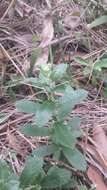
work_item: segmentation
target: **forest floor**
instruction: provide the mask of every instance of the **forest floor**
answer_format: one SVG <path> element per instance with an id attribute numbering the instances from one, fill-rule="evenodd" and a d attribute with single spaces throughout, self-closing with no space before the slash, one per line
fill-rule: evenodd
<path id="1" fill-rule="evenodd" d="M 69 66 L 68 76 L 70 75 L 71 86 L 76 89 L 81 88 L 88 91 L 88 98 L 82 103 L 75 107 L 70 116 L 78 116 L 82 118 L 81 129 L 83 129 L 85 140 L 77 142 L 86 156 L 88 167 L 86 174 L 88 179 L 90 180 L 90 184 L 98 190 L 107 190 L 107 109 L 107 79 L 106 75 L 107 63 L 107 16 L 103 17 L 101 16 L 106 14 L 107 10 L 106 2 L 88 1 L 90 2 L 75 1 L 53 0 L 51 4 L 49 0 L 42 0 L 38 1 L 32 0 L 23 1 L 15 0 L 10 1 L 2 0 L 0 2 L 0 158 L 4 159 L 11 164 L 14 172 L 19 174 L 23 167 L 26 158 L 30 153 L 34 149 L 40 144 L 48 143 L 46 137 L 27 137 L 20 132 L 19 128 L 27 123 L 32 122 L 33 118 L 31 114 L 26 114 L 18 112 L 15 106 L 15 102 L 22 99 L 35 100 L 36 96 L 36 93 L 33 87 L 24 83 L 20 85 L 20 79 L 27 79 L 30 68 L 31 61 L 31 55 L 35 48 L 40 47 L 43 51 L 41 55 L 37 60 L 33 68 L 32 73 L 33 77 L 37 74 L 36 65 L 43 64 L 50 61 L 48 47 L 52 46 L 52 54 L 53 64 L 59 65 L 62 62 L 66 62 Z M 98 20 L 97 18 L 102 18 Z"/>

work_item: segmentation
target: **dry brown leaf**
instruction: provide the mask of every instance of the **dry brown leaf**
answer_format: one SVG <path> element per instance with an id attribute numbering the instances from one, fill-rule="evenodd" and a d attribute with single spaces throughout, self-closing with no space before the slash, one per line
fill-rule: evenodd
<path id="1" fill-rule="evenodd" d="M 36 65 L 39 65 L 47 63 L 49 55 L 49 49 L 48 48 L 44 48 L 42 51 L 41 55 L 38 59 L 37 58 Z"/>
<path id="2" fill-rule="evenodd" d="M 80 17 L 76 16 L 67 15 L 64 19 L 64 26 L 70 28 L 75 28 L 75 27 L 77 24 L 78 18 Z"/>
<path id="3" fill-rule="evenodd" d="M 27 75 L 30 68 L 30 60 L 28 58 L 24 58 L 23 61 L 22 67 L 22 71 L 23 71 L 25 75 Z"/>
<path id="4" fill-rule="evenodd" d="M 36 71 L 37 68 L 36 67 L 37 65 L 46 64 L 48 60 L 49 54 L 49 47 L 48 47 L 54 35 L 54 30 L 53 25 L 52 18 L 49 14 L 47 15 L 46 16 L 44 20 L 43 29 L 41 37 L 42 40 L 39 46 L 39 47 L 43 49 L 42 50 L 41 54 L 36 61 L 35 65 L 34 66 L 33 72 L 35 75 Z"/>
<path id="5" fill-rule="evenodd" d="M 15 5 L 15 9 L 21 17 L 28 16 L 30 15 L 33 10 L 33 8 L 23 1 L 21 0 L 17 0 Z"/>
<path id="6" fill-rule="evenodd" d="M 87 174 L 90 180 L 95 184 L 96 184 L 96 190 L 107 190 L 107 186 L 105 184 L 101 175 L 98 170 L 97 171 L 94 167 L 90 166 L 87 172 Z"/>
<path id="7" fill-rule="evenodd" d="M 8 128 L 7 133 L 7 139 L 10 147 L 15 150 L 18 154 L 23 155 L 24 153 L 21 148 L 20 144 L 17 139 L 15 135 L 13 133 L 12 134 Z"/>
<path id="8" fill-rule="evenodd" d="M 104 159 L 107 163 L 107 138 L 104 132 L 103 128 L 102 128 L 99 126 L 98 126 L 94 128 L 93 133 L 93 139 L 95 142 L 97 146 L 97 150 L 101 153 L 104 158 Z"/>
<path id="9" fill-rule="evenodd" d="M 43 25 L 43 29 L 41 37 L 42 39 L 41 44 L 40 42 L 40 47 L 43 48 L 47 46 L 49 46 L 50 43 L 54 35 L 54 31 L 52 17 L 50 14 L 47 14 L 45 17 Z"/>

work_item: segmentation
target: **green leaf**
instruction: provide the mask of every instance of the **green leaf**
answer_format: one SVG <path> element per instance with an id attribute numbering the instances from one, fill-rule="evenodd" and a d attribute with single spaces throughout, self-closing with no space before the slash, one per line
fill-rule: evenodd
<path id="1" fill-rule="evenodd" d="M 53 189 L 54 188 L 61 187 L 67 183 L 70 179 L 71 175 L 71 172 L 65 169 L 59 168 L 56 166 L 54 166 L 50 168 L 47 174 L 47 175 L 42 182 L 42 186 L 45 188 Z"/>
<path id="2" fill-rule="evenodd" d="M 67 125 L 70 131 L 71 130 L 74 137 L 75 135 L 75 138 L 81 137 L 83 134 L 81 128 L 79 127 L 81 122 L 81 118 L 77 117 L 74 117 L 74 118 L 68 121 Z"/>
<path id="3" fill-rule="evenodd" d="M 55 86 L 54 91 L 54 92 L 61 93 L 65 93 L 67 87 L 67 83 L 66 85 L 64 84 L 60 84 L 62 85 Z"/>
<path id="4" fill-rule="evenodd" d="M 42 48 L 38 48 L 34 50 L 31 55 L 31 64 L 35 64 L 37 59 L 40 55 L 42 51 Z"/>
<path id="5" fill-rule="evenodd" d="M 52 117 L 52 116 L 54 109 L 54 103 L 53 102 L 45 101 L 43 104 L 42 103 L 36 113 L 36 125 L 39 127 L 41 127 L 48 123 L 48 122 Z"/>
<path id="6" fill-rule="evenodd" d="M 0 190 L 22 190 L 20 189 L 19 188 L 19 183 L 18 178 L 15 174 L 14 175 L 12 170 L 7 163 L 3 160 L 0 160 Z"/>
<path id="7" fill-rule="evenodd" d="M 103 58 L 105 59 L 102 59 L 96 62 L 93 68 L 94 69 L 100 71 L 103 69 L 101 68 L 107 68 L 107 58 Z"/>
<path id="8" fill-rule="evenodd" d="M 21 190 L 19 187 L 20 183 L 18 182 L 20 181 L 12 180 L 8 182 L 7 185 L 7 190 Z M 6 190 L 6 189 L 5 188 L 5 190 Z"/>
<path id="9" fill-rule="evenodd" d="M 28 76 L 32 76 L 31 75 L 33 71 L 33 68 L 36 62 L 38 57 L 40 56 L 42 52 L 42 48 L 38 48 L 34 50 L 31 55 L 31 61 L 30 68 L 28 74 Z"/>
<path id="10" fill-rule="evenodd" d="M 63 64 L 56 65 L 52 73 L 52 76 L 51 76 L 53 80 L 59 80 L 63 77 L 66 72 L 67 68 L 67 64 L 61 63 Z"/>
<path id="11" fill-rule="evenodd" d="M 0 190 L 8 190 L 7 187 L 7 183 L 4 182 L 4 180 L 0 180 Z"/>
<path id="12" fill-rule="evenodd" d="M 80 187 L 79 185 L 79 190 L 88 190 L 86 186 L 82 185 Z"/>
<path id="13" fill-rule="evenodd" d="M 88 26 L 91 30 L 93 27 L 99 26 L 103 24 L 107 23 L 107 15 L 104 15 L 94 20 L 92 23 L 88 24 Z"/>
<path id="14" fill-rule="evenodd" d="M 28 136 L 33 136 L 31 137 L 38 136 L 49 136 L 49 129 L 46 127 L 42 128 L 44 127 L 41 128 L 35 125 L 31 125 L 29 124 L 21 128 L 20 132 Z"/>
<path id="15" fill-rule="evenodd" d="M 74 59 L 76 62 L 82 64 L 80 65 L 84 65 L 86 66 L 90 63 L 89 62 L 80 57 L 75 57 Z"/>
<path id="16" fill-rule="evenodd" d="M 37 103 L 35 103 L 31 101 L 23 99 L 24 100 L 21 100 L 17 101 L 15 105 L 18 111 L 22 112 L 27 113 L 35 114 L 39 106 L 39 104 Z"/>
<path id="17" fill-rule="evenodd" d="M 58 145 L 61 145 L 65 147 L 73 148 L 75 144 L 76 140 L 76 138 L 73 134 L 67 127 L 68 126 L 65 126 L 61 123 L 57 123 L 53 126 L 52 135 L 51 133 L 52 138 L 51 136 L 53 142 Z"/>
<path id="18" fill-rule="evenodd" d="M 42 179 L 42 178 L 44 174 L 42 167 L 43 167 L 43 159 L 39 157 L 40 158 L 36 157 L 29 157 L 26 162 L 24 170 L 23 170 L 21 175 L 20 178 L 21 187 L 29 187 L 29 185 L 32 185 L 39 184 L 41 179 Z"/>
<path id="19" fill-rule="evenodd" d="M 3 180 L 8 181 L 10 178 L 12 174 L 12 170 L 9 166 L 4 160 L 0 160 L 0 180 Z"/>
<path id="20" fill-rule="evenodd" d="M 28 77 L 30 78 L 25 78 L 23 81 L 23 83 L 30 84 L 33 86 L 38 86 L 38 78 L 34 77 L 36 78 L 32 77 Z"/>
<path id="21" fill-rule="evenodd" d="M 85 76 L 89 76 L 92 69 L 91 67 L 89 68 L 90 67 L 85 67 L 83 71 L 83 75 Z"/>
<path id="22" fill-rule="evenodd" d="M 63 147 L 63 151 L 64 155 L 68 161 L 72 166 L 78 170 L 82 171 L 86 171 L 87 164 L 84 156 L 79 150 L 75 148 L 76 149 L 64 148 Z"/>
<path id="23" fill-rule="evenodd" d="M 0 114 L 0 124 L 1 124 L 8 120 L 9 116 L 5 116 L 2 114 Z"/>
<path id="24" fill-rule="evenodd" d="M 70 119 L 67 125 L 73 130 L 74 128 L 74 130 L 78 129 L 81 123 L 81 118 L 79 117 L 72 117 L 74 118 Z"/>
<path id="25" fill-rule="evenodd" d="M 85 98 L 86 100 L 87 94 L 88 93 L 84 90 L 79 89 L 74 91 L 73 90 L 69 90 L 71 91 L 65 93 L 63 97 L 59 98 L 58 102 L 57 100 L 58 108 L 58 114 L 60 119 L 64 119 L 64 117 L 68 116 L 72 110 L 75 105 L 82 102 Z"/>
<path id="26" fill-rule="evenodd" d="M 61 153 L 61 147 L 58 145 L 53 143 L 51 146 L 52 148 L 53 155 L 53 159 L 58 160 L 60 159 Z"/>
<path id="27" fill-rule="evenodd" d="M 32 37 L 32 42 L 35 42 L 33 43 L 40 41 L 41 41 L 41 36 L 39 35 L 35 35 L 35 33 Z"/>
<path id="28" fill-rule="evenodd" d="M 63 189 L 69 189 L 73 188 L 73 189 L 77 187 L 78 184 L 75 178 L 72 177 L 68 182 L 69 183 L 66 183 L 63 187 Z"/>
<path id="29" fill-rule="evenodd" d="M 53 153 L 53 150 L 52 145 L 43 145 L 45 146 L 41 146 L 37 148 L 34 150 L 33 150 L 32 154 L 38 156 L 39 157 L 43 157 L 49 155 Z"/>

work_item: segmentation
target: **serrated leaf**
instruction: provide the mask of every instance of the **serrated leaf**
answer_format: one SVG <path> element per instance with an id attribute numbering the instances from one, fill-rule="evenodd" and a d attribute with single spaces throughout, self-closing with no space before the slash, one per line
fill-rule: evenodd
<path id="1" fill-rule="evenodd" d="M 70 121 L 69 119 L 68 125 L 70 128 L 76 130 L 74 129 L 78 129 L 81 123 L 81 118 L 79 117 L 73 117 Z"/>
<path id="2" fill-rule="evenodd" d="M 54 109 L 54 103 L 53 102 L 45 101 L 43 104 L 42 103 L 36 113 L 36 124 L 38 127 L 42 127 L 43 126 L 47 123 L 48 123 L 48 122 L 52 117 L 52 116 Z"/>
<path id="3" fill-rule="evenodd" d="M 21 190 L 19 187 L 20 182 L 18 181 L 12 180 L 8 182 L 7 186 L 7 190 Z"/>
<path id="4" fill-rule="evenodd" d="M 61 119 L 64 119 L 64 117 L 68 116 L 72 110 L 75 105 L 82 102 L 82 101 L 86 99 L 87 95 L 87 92 L 84 90 L 79 89 L 74 91 L 72 90 L 64 94 L 64 96 L 59 99 L 57 103 L 58 103 L 58 114 Z"/>
<path id="5" fill-rule="evenodd" d="M 54 69 L 52 73 L 52 76 L 53 80 L 59 80 L 63 77 L 66 72 L 67 68 L 67 64 L 61 63 L 63 64 L 56 65 L 56 67 Z"/>
<path id="6" fill-rule="evenodd" d="M 107 68 L 107 58 L 103 58 L 105 59 L 102 59 L 96 62 L 93 68 L 94 69 L 100 71 L 103 69 L 101 68 Z"/>
<path id="7" fill-rule="evenodd" d="M 53 127 L 52 136 L 52 138 L 51 136 L 53 142 L 58 145 L 61 145 L 65 147 L 73 148 L 75 144 L 76 140 L 76 138 L 73 134 L 67 127 L 68 126 L 65 126 L 61 123 L 56 123 Z"/>
<path id="8" fill-rule="evenodd" d="M 33 149 L 32 155 L 36 155 L 38 157 L 43 157 L 49 155 L 53 153 L 53 150 L 52 145 L 43 145 L 45 146 L 41 146 L 37 148 L 34 150 Z"/>
<path id="9" fill-rule="evenodd" d="M 25 126 L 20 129 L 20 132 L 28 136 L 33 136 L 31 137 L 38 136 L 49 136 L 49 129 L 45 127 L 43 128 L 44 127 L 41 128 L 35 125 L 31 125 L 29 124 Z"/>
<path id="10" fill-rule="evenodd" d="M 55 86 L 54 91 L 60 93 L 65 93 L 67 83 L 66 85 L 62 84 L 58 86 Z"/>
<path id="11" fill-rule="evenodd" d="M 107 23 L 107 15 L 104 15 L 100 17 L 95 19 L 92 23 L 88 24 L 88 26 L 91 30 L 93 27 L 99 26 L 105 23 Z"/>
<path id="12" fill-rule="evenodd" d="M 7 184 L 3 181 L 5 180 L 0 180 L 0 190 L 8 190 L 7 188 Z"/>
<path id="13" fill-rule="evenodd" d="M 69 181 L 69 182 L 62 187 L 65 189 L 69 189 L 73 188 L 73 190 L 76 186 L 77 188 L 78 183 L 77 182 L 75 178 L 74 180 L 73 176 Z"/>
<path id="14" fill-rule="evenodd" d="M 68 121 L 67 125 L 70 131 L 71 129 L 73 136 L 75 136 L 77 138 L 82 136 L 83 134 L 81 128 L 79 127 L 81 123 L 81 118 L 77 117 L 72 118 L 74 119 L 69 120 L 69 123 Z"/>
<path id="15" fill-rule="evenodd" d="M 89 68 L 90 67 L 85 67 L 83 71 L 83 75 L 85 76 L 89 76 L 91 71 L 91 67 Z"/>
<path id="16" fill-rule="evenodd" d="M 76 149 L 64 148 L 63 147 L 63 151 L 64 155 L 68 161 L 72 166 L 78 170 L 82 171 L 86 171 L 87 164 L 84 156 L 79 150 L 75 148 Z"/>
<path id="17" fill-rule="evenodd" d="M 53 188 L 61 187 L 69 181 L 71 176 L 71 172 L 65 169 L 59 168 L 56 166 L 54 166 L 50 168 L 48 172 L 46 177 L 44 179 L 42 183 L 42 186 L 46 188 L 52 189 Z"/>
<path id="18" fill-rule="evenodd" d="M 68 93 L 75 90 L 68 84 L 60 84 L 62 85 L 55 86 L 55 89 L 54 87 L 53 92 L 57 94 L 57 93 L 60 94 L 62 95 L 60 96 L 65 96 L 66 94 L 70 94 Z M 56 100 L 57 105 L 60 101 L 59 102 L 60 99 L 60 98 Z"/>
<path id="19" fill-rule="evenodd" d="M 26 84 L 24 83 L 29 84 L 30 84 L 37 89 L 41 89 L 43 92 L 44 88 L 44 86 L 45 88 L 47 84 L 49 79 L 45 76 L 43 76 L 45 77 L 41 79 L 40 75 L 41 77 L 41 73 L 39 76 L 39 78 L 34 77 L 36 78 L 34 78 L 32 77 L 24 79 L 24 81 L 22 83 Z"/>
<path id="20" fill-rule="evenodd" d="M 53 159 L 58 160 L 60 159 L 61 154 L 61 150 L 60 146 L 53 143 L 51 146 L 52 146 L 53 154 Z"/>
<path id="21" fill-rule="evenodd" d="M 28 77 L 30 78 L 25 78 L 23 81 L 23 83 L 30 84 L 34 86 L 38 86 L 38 78 L 34 77 L 36 78 L 32 77 Z"/>
<path id="22" fill-rule="evenodd" d="M 6 162 L 7 161 L 1 160 L 0 161 L 0 190 L 22 190 L 20 189 L 19 188 L 19 183 L 18 178 L 15 174 L 14 175 L 12 170 Z"/>
<path id="23" fill-rule="evenodd" d="M 24 170 L 23 170 L 21 175 L 20 178 L 21 187 L 29 187 L 29 185 L 34 185 L 39 184 L 40 181 L 43 175 L 44 175 L 42 167 L 43 167 L 43 159 L 39 157 L 40 158 L 36 157 L 29 157 L 26 162 Z"/>
<path id="24" fill-rule="evenodd" d="M 79 190 L 88 190 L 86 186 L 82 185 L 80 187 L 79 185 Z"/>
<path id="25" fill-rule="evenodd" d="M 7 181 L 10 176 L 12 172 L 11 168 L 9 166 L 4 160 L 0 160 L 0 179 L 2 180 L 6 180 Z"/>
<path id="26" fill-rule="evenodd" d="M 39 106 L 39 104 L 37 103 L 35 103 L 31 101 L 23 99 L 24 100 L 21 100 L 17 101 L 15 105 L 18 111 L 22 112 L 27 113 L 35 114 Z"/>
<path id="27" fill-rule="evenodd" d="M 0 181 L 0 190 L 21 190 L 23 189 L 19 188 L 19 181 L 11 181 L 7 182 L 7 183 L 1 180 Z"/>

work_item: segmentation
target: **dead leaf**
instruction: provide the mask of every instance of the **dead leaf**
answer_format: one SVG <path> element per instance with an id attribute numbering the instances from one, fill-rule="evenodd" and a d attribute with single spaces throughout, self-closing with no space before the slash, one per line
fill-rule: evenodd
<path id="1" fill-rule="evenodd" d="M 22 69 L 25 75 L 27 75 L 30 68 L 30 61 L 28 57 L 23 59 Z"/>
<path id="2" fill-rule="evenodd" d="M 85 142 L 80 142 L 78 141 L 79 146 L 81 146 L 81 147 L 87 155 L 87 159 L 88 163 L 89 163 L 99 170 L 106 179 L 107 175 L 106 173 L 107 169 L 106 162 L 102 156 L 96 148 L 97 147 L 93 144 L 88 143 L 85 145 Z M 90 142 L 92 143 L 92 141 Z"/>
<path id="3" fill-rule="evenodd" d="M 33 9 L 33 8 L 23 1 L 21 0 L 17 0 L 15 5 L 15 9 L 19 15 L 23 18 L 24 16 L 28 16 L 32 13 Z"/>
<path id="4" fill-rule="evenodd" d="M 96 186 L 96 190 L 107 190 L 107 186 L 105 185 L 102 177 L 98 170 L 91 166 L 90 166 L 87 172 L 87 174 L 89 178 Z"/>
<path id="5" fill-rule="evenodd" d="M 28 154 L 28 150 L 26 148 L 25 150 L 24 144 L 24 140 L 23 142 L 21 138 L 20 140 L 18 136 L 17 136 L 8 129 L 7 132 L 7 138 L 9 145 L 12 149 L 16 151 L 16 153 L 22 156 L 23 157 Z"/>
<path id="6" fill-rule="evenodd" d="M 42 64 L 46 64 L 48 60 L 49 54 L 49 49 L 48 48 L 44 48 L 42 51 L 41 56 L 37 59 L 36 64 L 36 66 Z"/>
<path id="7" fill-rule="evenodd" d="M 9 128 L 7 131 L 7 139 L 9 143 L 9 146 L 15 150 L 19 153 L 20 153 L 21 149 L 20 151 L 20 147 L 14 134 L 10 132 Z"/>
<path id="8" fill-rule="evenodd" d="M 79 17 L 78 16 L 74 16 L 68 15 L 64 18 L 64 27 L 71 28 L 75 28 L 76 25 L 77 27 L 77 22 Z"/>
<path id="9" fill-rule="evenodd" d="M 107 163 L 107 138 L 104 132 L 103 128 L 102 128 L 99 126 L 98 126 L 94 128 L 93 133 L 93 139 L 95 142 L 97 146 L 98 151 L 101 153 Z"/>
<path id="10" fill-rule="evenodd" d="M 50 14 L 47 14 L 45 17 L 43 25 L 43 29 L 41 37 L 42 38 L 42 42 L 40 43 L 40 47 L 45 48 L 43 47 L 49 46 L 50 43 L 54 35 L 54 31 L 52 17 Z"/>
<path id="11" fill-rule="evenodd" d="M 33 69 L 33 73 L 35 74 L 37 69 L 37 65 L 46 64 L 48 60 L 49 54 L 49 47 L 48 47 L 54 35 L 54 30 L 53 25 L 52 18 L 49 13 L 48 15 L 46 15 L 43 26 L 43 29 L 41 37 L 42 40 L 39 46 L 41 49 L 42 47 L 42 51 L 40 55 L 36 61 L 36 62 Z"/>

